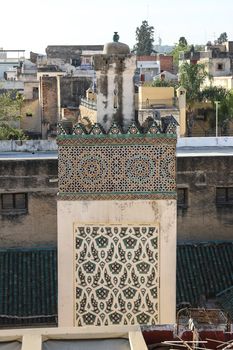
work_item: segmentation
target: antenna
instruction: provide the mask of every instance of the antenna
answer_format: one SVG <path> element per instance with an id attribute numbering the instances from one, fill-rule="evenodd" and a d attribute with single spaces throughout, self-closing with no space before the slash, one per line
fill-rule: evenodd
<path id="1" fill-rule="evenodd" d="M 216 37 L 216 33 L 214 31 L 213 33 L 213 43 L 215 43 Z"/>

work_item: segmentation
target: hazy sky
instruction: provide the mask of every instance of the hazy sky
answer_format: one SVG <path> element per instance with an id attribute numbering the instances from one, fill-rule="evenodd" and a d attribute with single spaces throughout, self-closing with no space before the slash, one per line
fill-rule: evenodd
<path id="1" fill-rule="evenodd" d="M 229 40 L 233 40 L 233 0 L 227 0 L 100 0 L 39 0 L 35 1 L 29 0 L 1 1 L 0 38 L 0 47 L 7 49 L 24 49 L 28 52 L 31 51 L 43 53 L 48 45 L 55 45 L 102 44 L 112 40 L 113 32 L 118 30 L 120 37 L 120 41 L 127 43 L 131 48 L 135 43 L 135 30 L 145 18 L 155 29 L 155 44 L 158 44 L 158 37 L 162 37 L 162 44 L 173 44 L 178 41 L 180 36 L 185 36 L 189 43 L 197 44 L 203 44 L 218 37 L 223 32 L 227 32 Z"/>

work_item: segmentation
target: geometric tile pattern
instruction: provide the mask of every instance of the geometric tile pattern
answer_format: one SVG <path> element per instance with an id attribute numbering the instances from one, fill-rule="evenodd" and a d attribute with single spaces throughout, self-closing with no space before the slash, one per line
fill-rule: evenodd
<path id="1" fill-rule="evenodd" d="M 75 326 L 98 325 L 120 325 L 148 324 L 152 325 L 158 323 L 159 285 L 159 230 L 157 226 L 143 225 L 131 226 L 133 225 L 121 225 L 123 226 L 95 224 L 97 225 L 74 225 L 74 240 L 75 274 L 74 279 L 76 296 L 75 311 Z"/>
<path id="2" fill-rule="evenodd" d="M 137 135 L 112 136 L 108 135 L 88 135 L 82 136 L 72 135 L 72 138 L 58 141 L 59 147 L 59 191 L 60 199 L 66 199 L 66 196 L 73 196 L 73 199 L 91 199 L 95 200 L 108 199 L 128 199 L 139 198 L 154 199 L 175 198 L 176 194 L 175 165 L 175 150 L 176 138 L 157 138 L 155 134 L 145 137 Z"/>

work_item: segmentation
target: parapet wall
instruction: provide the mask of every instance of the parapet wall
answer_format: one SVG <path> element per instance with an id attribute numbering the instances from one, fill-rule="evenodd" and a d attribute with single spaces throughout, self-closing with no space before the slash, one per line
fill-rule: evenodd
<path id="1" fill-rule="evenodd" d="M 25 152 L 44 151 L 57 151 L 57 145 L 56 140 L 4 140 L 0 141 L 0 152 Z"/>

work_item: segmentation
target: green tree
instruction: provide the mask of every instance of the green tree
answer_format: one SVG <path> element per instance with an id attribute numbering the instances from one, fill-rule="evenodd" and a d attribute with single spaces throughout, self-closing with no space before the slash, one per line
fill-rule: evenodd
<path id="1" fill-rule="evenodd" d="M 134 47 L 134 50 L 138 56 L 145 55 L 149 55 L 153 52 L 154 32 L 154 28 L 153 26 L 149 26 L 148 22 L 145 20 L 143 20 L 141 26 L 136 28 L 136 43 Z"/>
<path id="2" fill-rule="evenodd" d="M 208 86 L 210 87 L 206 87 L 200 91 L 199 96 L 199 100 L 202 101 L 210 101 L 214 107 L 215 103 L 215 101 L 219 101 L 221 102 L 225 100 L 228 94 L 228 90 L 222 87 L 212 86 Z"/>
<path id="3" fill-rule="evenodd" d="M 194 47 L 194 48 L 196 52 L 200 51 L 204 51 L 205 49 L 205 45 L 200 44 L 196 44 Z"/>
<path id="4" fill-rule="evenodd" d="M 226 97 L 222 100 L 220 100 L 219 111 L 219 123 L 221 127 L 222 131 L 222 134 L 227 135 L 228 133 L 229 126 L 229 122 L 233 120 L 233 90 L 229 90 L 231 91 L 228 91 Z"/>
<path id="5" fill-rule="evenodd" d="M 0 94 L 0 140 L 15 139 L 25 139 L 27 138 L 24 133 L 21 129 L 17 129 L 11 126 L 11 124 L 13 121 L 21 119 L 21 110 L 23 102 L 23 96 L 16 91 L 12 91 L 10 92 L 6 92 L 2 94 Z"/>
<path id="6" fill-rule="evenodd" d="M 180 85 L 186 89 L 186 102 L 187 130 L 188 136 L 191 136 L 193 123 L 194 119 L 194 103 L 200 100 L 200 95 L 201 87 L 207 78 L 210 78 L 205 65 L 200 63 L 195 64 L 184 62 L 181 66 L 179 72 L 179 81 Z"/>
<path id="7" fill-rule="evenodd" d="M 145 86 L 160 87 L 172 87 L 177 88 L 178 86 L 177 87 L 177 82 L 172 80 L 162 80 L 158 78 L 159 79 L 154 80 L 153 82 L 148 84 L 144 84 Z"/>
<path id="8" fill-rule="evenodd" d="M 176 69 L 178 69 L 179 61 L 179 57 L 181 52 L 187 52 L 189 50 L 189 46 L 187 41 L 185 37 L 180 37 L 178 43 L 175 44 L 175 46 L 172 51 L 171 54 L 173 57 L 173 62 Z"/>
<path id="9" fill-rule="evenodd" d="M 201 88 L 202 85 L 209 76 L 208 71 L 207 73 L 205 64 L 201 64 L 201 63 L 194 64 L 186 62 L 185 62 L 180 66 L 179 75 L 179 79 L 180 85 L 184 87 L 186 90 L 186 97 L 187 105 L 189 109 L 193 109 L 192 108 L 195 102 L 199 100 Z"/>
<path id="10" fill-rule="evenodd" d="M 184 46 L 182 47 L 187 47 L 188 45 L 188 43 L 185 37 L 184 38 L 183 36 L 179 38 L 179 44 L 177 44 L 181 47 Z"/>
<path id="11" fill-rule="evenodd" d="M 23 102 L 23 96 L 17 92 L 16 91 L 12 91 L 10 92 L 6 92 L 0 95 L 0 122 L 3 122 L 7 123 L 21 118 L 20 114 Z"/>
<path id="12" fill-rule="evenodd" d="M 215 115 L 216 108 L 215 101 L 219 101 L 220 102 L 220 106 L 218 116 L 219 114 L 218 120 L 218 124 L 222 127 L 222 131 L 224 134 L 227 132 L 228 124 L 228 102 L 227 104 L 229 91 L 222 87 L 212 86 L 208 86 L 201 90 L 199 96 L 199 100 L 203 102 L 211 102 L 212 106 L 212 113 L 209 114 L 209 125 L 213 128 L 217 127 L 216 126 Z"/>
<path id="13" fill-rule="evenodd" d="M 222 133 L 223 134 L 227 134 L 230 120 L 233 120 L 233 90 L 228 90 L 222 87 L 218 86 L 208 86 L 210 87 L 206 87 L 200 91 L 199 96 L 199 101 L 205 102 L 209 102 L 208 101 L 212 103 L 212 112 L 214 113 L 211 113 L 209 122 L 212 127 L 215 128 L 215 116 L 216 106 L 214 102 L 219 101 L 218 125 L 219 126 L 221 127 Z"/>
<path id="14" fill-rule="evenodd" d="M 223 34 L 222 32 L 217 40 L 217 43 L 220 44 L 221 44 L 227 41 L 228 39 L 227 33 L 225 32 L 223 32 Z"/>
<path id="15" fill-rule="evenodd" d="M 29 138 L 24 134 L 23 130 L 14 128 L 9 126 L 8 124 L 2 123 L 0 125 L 0 140 L 25 140 Z"/>

